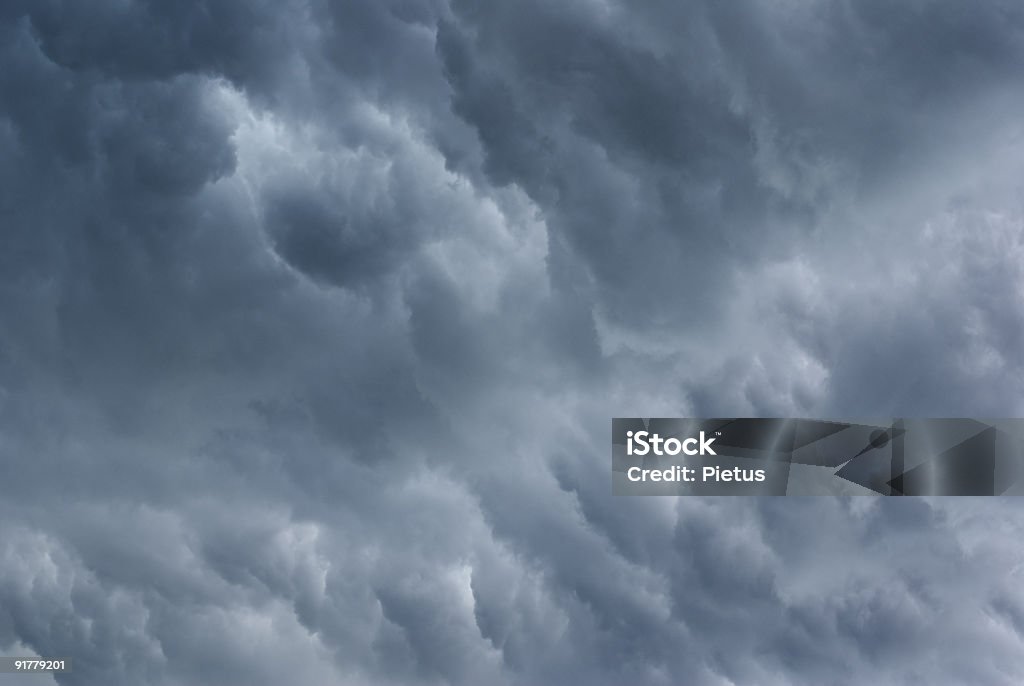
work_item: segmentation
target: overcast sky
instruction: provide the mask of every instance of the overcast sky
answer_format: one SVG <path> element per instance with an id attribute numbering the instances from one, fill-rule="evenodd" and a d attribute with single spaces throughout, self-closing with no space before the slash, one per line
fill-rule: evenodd
<path id="1" fill-rule="evenodd" d="M 0 3 L 0 655 L 72 656 L 73 671 L 54 680 L 61 686 L 715 685 L 1024 684 L 1024 508 L 1013 499 L 612 498 L 609 457 L 611 416 L 1024 416 L 1024 6 L 1015 0 L 747 2 L 332 0 L 5 0 Z M 21 686 L 30 678 L 0 675 L 2 686 Z"/>

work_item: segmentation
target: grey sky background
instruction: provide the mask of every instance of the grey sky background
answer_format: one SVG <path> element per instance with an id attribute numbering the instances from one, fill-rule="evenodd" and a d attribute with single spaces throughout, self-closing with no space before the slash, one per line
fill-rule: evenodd
<path id="1" fill-rule="evenodd" d="M 0 4 L 0 653 L 74 657 L 74 672 L 35 684 L 132 686 L 686 684 L 691 686 L 1024 683 L 1024 509 L 1014 499 L 613 499 L 608 466 L 610 416 L 1022 416 L 1024 408 L 1024 6 L 1016 2 L 747 2 L 206 0 L 7 0 Z"/>

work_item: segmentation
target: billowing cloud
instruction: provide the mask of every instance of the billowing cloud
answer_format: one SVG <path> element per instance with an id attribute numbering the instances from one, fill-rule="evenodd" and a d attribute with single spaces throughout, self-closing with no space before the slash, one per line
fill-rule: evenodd
<path id="1" fill-rule="evenodd" d="M 1010 500 L 722 499 L 612 498 L 608 475 L 608 419 L 618 415 L 1007 416 L 1021 414 L 1024 221 L 1021 202 L 1024 14 L 1010 3 L 752 3 L 479 3 L 422 0 L 163 3 L 6 2 L 0 16 L 0 654 L 71 656 L 74 668 L 54 684 L 678 684 L 1019 684 L 1023 675 L 1022 510 Z"/>

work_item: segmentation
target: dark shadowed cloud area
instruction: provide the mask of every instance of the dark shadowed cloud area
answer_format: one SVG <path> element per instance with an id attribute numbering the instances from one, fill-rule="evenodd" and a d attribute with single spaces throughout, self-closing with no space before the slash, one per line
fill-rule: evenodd
<path id="1" fill-rule="evenodd" d="M 612 498 L 608 446 L 611 416 L 1024 416 L 1024 5 L 1014 1 L 712 2 L 345 0 L 5 0 L 0 3 L 0 655 L 72 656 L 73 672 L 31 681 L 62 686 L 542 686 L 560 684 L 686 686 L 1020 685 L 1024 680 L 1024 511 L 1014 499 Z M 20 686 L 30 679 L 0 674 L 2 686 Z"/>

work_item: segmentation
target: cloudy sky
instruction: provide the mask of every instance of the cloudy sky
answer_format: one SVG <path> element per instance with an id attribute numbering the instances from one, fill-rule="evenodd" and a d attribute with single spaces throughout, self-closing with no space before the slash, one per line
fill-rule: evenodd
<path id="1" fill-rule="evenodd" d="M 118 686 L 667 685 L 1022 684 L 1024 676 L 1024 508 L 1011 499 L 612 498 L 609 462 L 611 416 L 1022 416 L 1024 399 L 1024 6 L 1014 0 L 693 2 L 400 0 L 6 0 L 0 4 L 0 655 L 72 656 L 73 672 L 56 678 L 0 676 L 0 685 Z"/>

